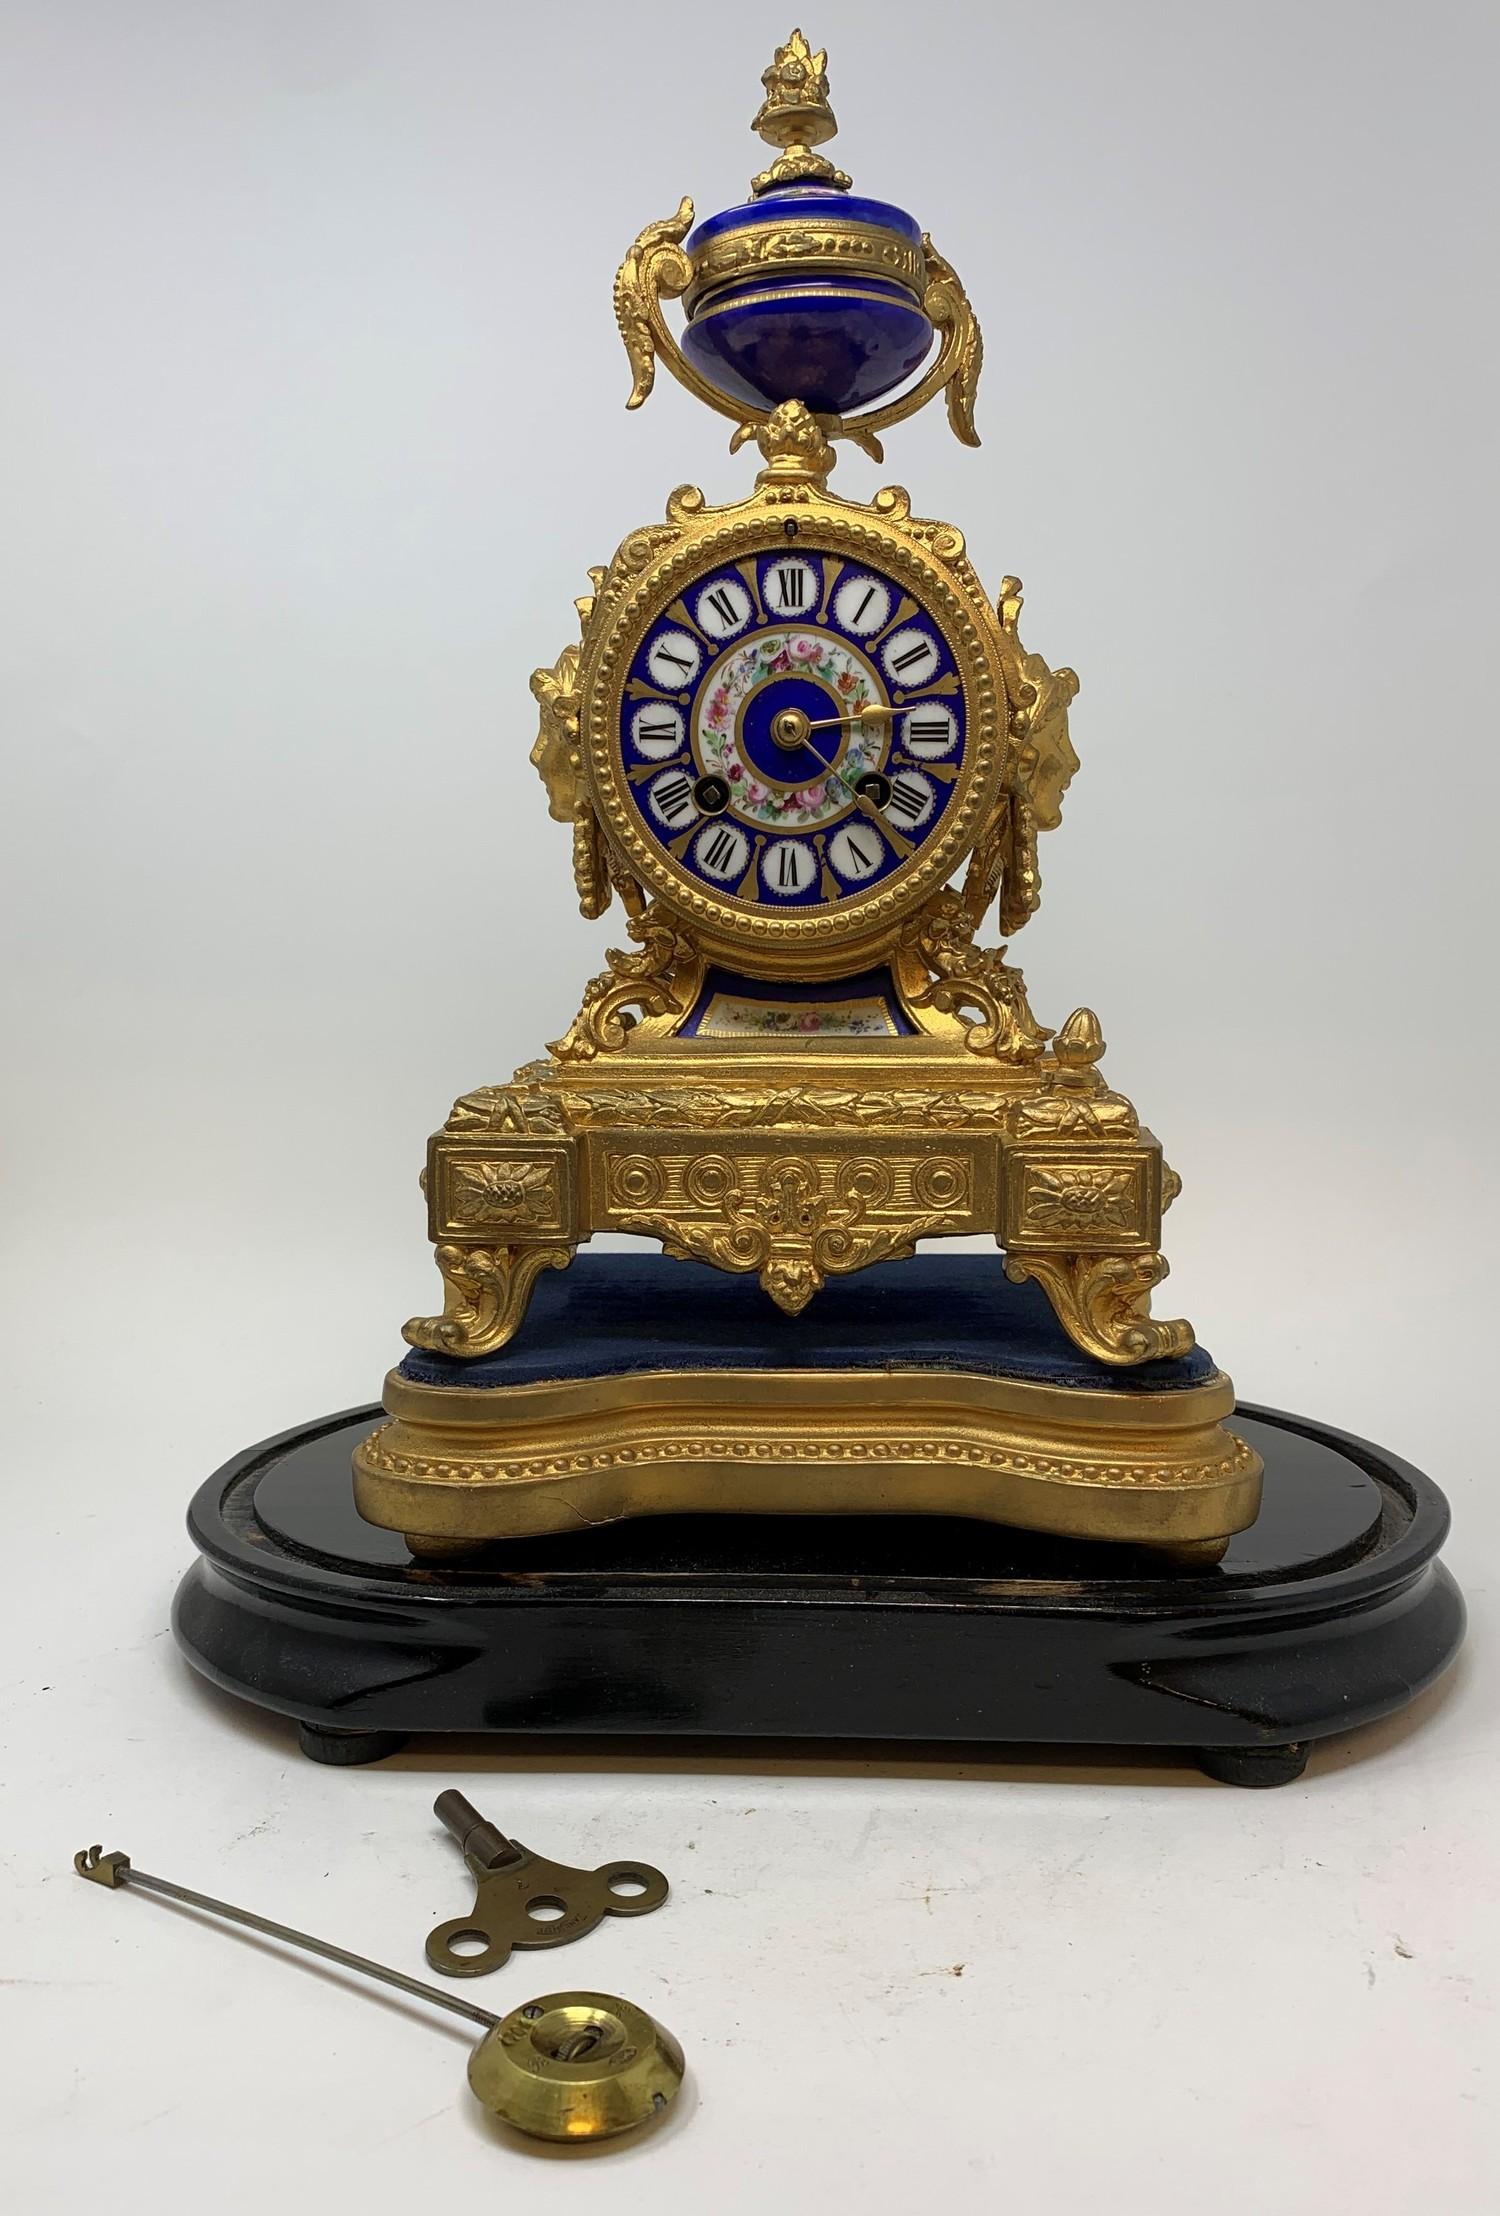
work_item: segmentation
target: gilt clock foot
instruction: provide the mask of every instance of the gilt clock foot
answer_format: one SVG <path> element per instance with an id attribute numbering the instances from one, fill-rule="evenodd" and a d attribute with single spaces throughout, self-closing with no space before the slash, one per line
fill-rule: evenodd
<path id="1" fill-rule="evenodd" d="M 1042 1287 L 1058 1319 L 1073 1343 L 1100 1363 L 1129 1367 L 1145 1361 L 1176 1360 L 1190 1351 L 1194 1344 L 1193 1328 L 1183 1319 L 1157 1320 L 1150 1315 L 1150 1294 L 1167 1274 L 1168 1265 L 1160 1253 L 1086 1253 L 1056 1255 L 1006 1251 L 1005 1274 L 1015 1284 L 1031 1277 Z"/>
<path id="2" fill-rule="evenodd" d="M 412 1318 L 403 1328 L 403 1336 L 410 1345 L 467 1359 L 490 1353 L 509 1343 L 524 1320 L 537 1279 L 544 1270 L 566 1268 L 574 1256 L 572 1244 L 482 1245 L 439 1242 L 434 1255 L 443 1279 L 445 1302 L 441 1316 Z M 520 1189 L 525 1171 L 513 1174 L 509 1184 Z"/>
<path id="3" fill-rule="evenodd" d="M 1248 1788 L 1270 1788 L 1296 1781 L 1306 1769 L 1310 1751 L 1309 1742 L 1292 1742 L 1274 1746 L 1236 1746 L 1202 1747 L 1197 1750 L 1198 1767 L 1209 1777 L 1221 1783 Z"/>

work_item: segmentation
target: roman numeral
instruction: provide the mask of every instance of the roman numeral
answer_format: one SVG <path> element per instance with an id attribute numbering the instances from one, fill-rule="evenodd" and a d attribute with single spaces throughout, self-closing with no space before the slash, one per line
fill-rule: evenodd
<path id="1" fill-rule="evenodd" d="M 805 603 L 806 572 L 799 566 L 778 568 L 776 573 L 779 592 L 779 607 L 784 608 L 801 608 Z"/>
<path id="2" fill-rule="evenodd" d="M 856 835 L 851 831 L 846 834 L 846 849 L 861 870 L 872 869 L 878 859 L 878 852 L 869 852 L 860 844 Z"/>
<path id="3" fill-rule="evenodd" d="M 924 789 L 898 777 L 892 784 L 889 805 L 910 822 L 914 822 L 923 812 L 927 799 Z"/>
<path id="4" fill-rule="evenodd" d="M 670 663 L 678 668 L 686 674 L 691 674 L 694 665 L 691 660 L 664 645 L 659 643 L 654 650 L 654 658 Z"/>
<path id="5" fill-rule="evenodd" d="M 677 726 L 675 722 L 665 719 L 659 722 L 643 721 L 636 725 L 636 738 L 649 741 L 662 740 L 675 740 L 677 733 Z"/>
<path id="6" fill-rule="evenodd" d="M 950 736 L 950 727 L 946 719 L 937 717 L 911 719 L 907 726 L 907 736 L 909 740 L 944 743 Z"/>
<path id="7" fill-rule="evenodd" d="M 676 824 L 692 811 L 692 784 L 686 775 L 679 774 L 664 778 L 651 788 L 651 797 L 658 812 L 666 821 Z"/>
<path id="8" fill-rule="evenodd" d="M 778 858 L 778 885 L 784 889 L 796 889 L 798 881 L 798 873 L 794 850 L 789 846 L 783 846 Z"/>
<path id="9" fill-rule="evenodd" d="M 907 648 L 903 653 L 892 657 L 891 667 L 898 672 L 905 674 L 907 670 L 936 658 L 934 648 L 928 640 Z"/>
<path id="10" fill-rule="evenodd" d="M 700 850 L 700 859 L 705 867 L 712 872 L 722 867 L 736 850 L 736 841 L 732 833 L 721 826 L 704 848 Z"/>
<path id="11" fill-rule="evenodd" d="M 850 620 L 850 628 L 857 629 L 874 595 L 874 586 L 868 586 Z"/>
<path id="12" fill-rule="evenodd" d="M 721 587 L 708 594 L 708 603 L 715 611 L 726 627 L 734 625 L 738 619 L 738 612 L 728 593 Z"/>

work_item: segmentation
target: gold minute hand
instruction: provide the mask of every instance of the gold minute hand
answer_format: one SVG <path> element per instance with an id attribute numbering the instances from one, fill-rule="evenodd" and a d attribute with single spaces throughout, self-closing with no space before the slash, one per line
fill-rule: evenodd
<path id="1" fill-rule="evenodd" d="M 909 858 L 914 850 L 912 844 L 890 824 L 884 813 L 871 796 L 861 791 L 837 769 L 831 773 L 838 779 L 853 802 L 878 828 L 882 834 L 903 858 Z"/>
<path id="2" fill-rule="evenodd" d="M 851 800 L 879 830 L 903 859 L 909 858 L 914 850 L 912 845 L 888 820 L 879 804 L 850 778 L 841 766 L 825 764 L 831 777 L 839 782 Z M 809 748 L 815 755 L 818 750 Z"/>
<path id="3" fill-rule="evenodd" d="M 873 722 L 893 720 L 900 711 L 890 706 L 872 706 L 836 717 L 811 721 L 805 726 L 809 732 L 846 726 L 868 721 Z"/>

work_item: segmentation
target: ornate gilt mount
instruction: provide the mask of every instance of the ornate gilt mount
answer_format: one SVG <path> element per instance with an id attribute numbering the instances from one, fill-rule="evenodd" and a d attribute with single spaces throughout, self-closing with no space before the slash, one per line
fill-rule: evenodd
<path id="1" fill-rule="evenodd" d="M 664 909 L 654 902 L 628 919 L 628 929 L 640 946 L 636 953 L 611 948 L 605 957 L 609 968 L 595 977 L 586 988 L 582 1005 L 567 1033 L 550 1048 L 560 1062 L 588 1061 L 621 1048 L 641 1017 L 661 1019 L 680 1018 L 693 1003 L 704 967 L 701 950 Z"/>
<path id="2" fill-rule="evenodd" d="M 1153 1320 L 1149 1313 L 1150 1293 L 1169 1271 L 1161 1254 L 1119 1255 L 1008 1253 L 1005 1270 L 1014 1283 L 1033 1277 L 1042 1286 L 1069 1335 L 1085 1352 L 1114 1365 L 1131 1365 L 1150 1360 L 1176 1358 L 1188 1352 L 1194 1343 L 1192 1328 L 1185 1320 Z M 1082 1216 L 1100 1216 L 1098 1188 L 1080 1194 L 1075 1170 L 1061 1188 L 1065 1204 L 1081 1197 L 1085 1203 Z"/>
<path id="3" fill-rule="evenodd" d="M 762 1287 L 786 1314 L 799 1314 L 831 1274 L 847 1273 L 884 1260 L 911 1256 L 919 1239 L 948 1229 L 953 1207 L 884 1222 L 871 1220 L 872 1206 L 891 1199 L 894 1181 L 890 1168 L 878 1158 L 819 1160 L 809 1156 L 790 1155 L 740 1169 L 722 1156 L 697 1157 L 686 1169 L 691 1201 L 702 1213 L 624 1212 L 615 1219 L 618 1229 L 656 1238 L 673 1258 L 703 1260 L 722 1270 L 757 1273 Z M 917 1168 L 928 1192 L 955 1201 L 967 1191 L 960 1165 L 923 1163 Z M 660 1191 L 664 1182 L 659 1159 L 642 1157 L 618 1168 L 622 1189 Z M 758 1190 L 746 1191 L 744 1170 L 757 1178 Z"/>
<path id="4" fill-rule="evenodd" d="M 1069 1018 L 1056 1038 L 1040 1095 L 1016 1110 L 1004 1174 L 1000 1235 L 1011 1281 L 1032 1278 L 1042 1286 L 1069 1335 L 1084 1351 L 1114 1366 L 1183 1356 L 1195 1343 L 1192 1328 L 1184 1319 L 1155 1320 L 1149 1310 L 1150 1294 L 1169 1269 L 1158 1249 L 1161 1215 L 1176 1193 L 1178 1180 L 1164 1165 L 1156 1142 L 1141 1130 L 1129 1100 L 1108 1090 L 1097 1067 L 1106 1046 L 1094 1012 L 1080 1008 Z"/>
<path id="5" fill-rule="evenodd" d="M 1005 947 L 982 949 L 974 944 L 975 924 L 961 897 L 944 891 L 921 912 L 903 934 L 902 951 L 932 973 L 926 983 L 909 985 L 908 998 L 914 1009 L 933 1008 L 965 1021 L 964 1046 L 969 1052 L 1024 1064 L 1039 1057 L 1050 1034 L 1033 1019 L 1022 973 L 1008 965 Z"/>
<path id="6" fill-rule="evenodd" d="M 539 1269 L 564 1266 L 576 1246 L 601 1231 L 658 1238 L 669 1254 L 756 1275 L 785 1312 L 798 1313 L 829 1277 L 910 1253 L 918 1240 L 987 1233 L 1001 1245 L 1012 1279 L 1034 1278 L 1078 1347 L 1117 1367 L 1184 1354 L 1194 1342 L 1187 1322 L 1152 1320 L 1148 1296 L 1164 1275 L 1159 1226 L 1178 1184 L 1128 1100 L 1107 1088 L 1098 1066 L 1105 1047 L 1096 1016 L 1081 1008 L 1040 1051 L 979 1058 L 957 1037 L 840 1043 L 838 1061 L 781 1047 L 769 1057 L 752 1043 L 705 1058 L 694 1041 L 654 1035 L 649 1017 L 610 1052 L 586 1051 L 527 1066 L 510 1085 L 465 1094 L 430 1147 L 426 1179 L 431 1233 L 445 1284 L 444 1314 L 408 1325 L 411 1342 L 465 1356 L 493 1350 L 515 1334 Z M 607 1024 L 602 994 L 591 1017 Z"/>

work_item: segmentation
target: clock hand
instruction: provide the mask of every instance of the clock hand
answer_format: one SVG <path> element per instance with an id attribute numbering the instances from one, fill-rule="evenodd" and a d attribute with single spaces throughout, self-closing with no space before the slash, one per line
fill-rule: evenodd
<path id="1" fill-rule="evenodd" d="M 835 765 L 804 737 L 802 742 L 828 772 L 839 781 L 852 801 L 878 828 L 882 834 L 903 858 L 909 858 L 914 850 L 912 844 L 891 825 L 878 805 L 851 780 L 841 767 Z M 840 725 L 847 720 L 861 720 L 856 717 L 831 719 L 828 723 L 807 726 L 809 730 Z"/>
<path id="2" fill-rule="evenodd" d="M 841 727 L 868 721 L 892 721 L 901 711 L 889 706 L 873 705 L 844 715 L 832 718 L 814 720 L 806 725 L 808 732 Z"/>
<path id="3" fill-rule="evenodd" d="M 909 857 L 914 850 L 911 843 L 896 831 L 873 798 L 862 792 L 839 772 L 835 771 L 855 805 L 878 827 L 882 834 L 903 858 Z"/>
<path id="4" fill-rule="evenodd" d="M 867 721 L 890 721 L 900 712 L 890 707 L 871 705 L 843 715 L 814 721 L 809 719 L 802 710 L 795 708 L 784 709 L 771 719 L 771 736 L 775 744 L 786 751 L 796 751 L 806 744 L 808 734 L 813 731 L 839 728 Z"/>

